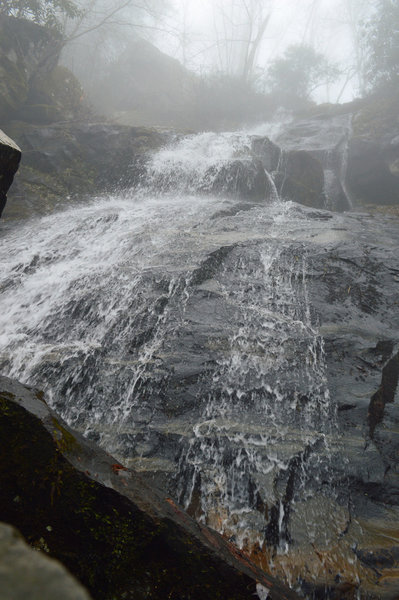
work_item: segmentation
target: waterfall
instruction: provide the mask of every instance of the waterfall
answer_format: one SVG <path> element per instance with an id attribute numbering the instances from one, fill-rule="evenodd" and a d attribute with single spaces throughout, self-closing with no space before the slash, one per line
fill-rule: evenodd
<path id="1" fill-rule="evenodd" d="M 231 163 L 252 167 L 250 134 L 204 134 L 175 139 L 152 157 L 139 187 L 123 194 L 94 199 L 27 223 L 3 227 L 0 254 L 0 365 L 3 373 L 43 389 L 52 406 L 70 423 L 130 465 L 165 472 L 172 492 L 198 520 L 208 523 L 251 552 L 263 553 L 259 561 L 268 568 L 280 561 L 280 573 L 292 582 L 301 568 L 303 552 L 331 545 L 341 534 L 347 518 L 328 475 L 339 445 L 335 407 L 329 395 L 323 342 L 309 297 L 308 280 L 313 247 L 331 240 L 330 219 L 340 219 L 279 199 L 270 174 L 265 173 L 258 190 L 265 189 L 264 197 L 240 197 L 242 170 L 229 171 Z M 244 187 L 252 193 L 254 182 L 259 182 L 259 164 L 255 164 Z M 286 559 L 292 550 L 297 553 L 295 566 Z"/>
<path id="2" fill-rule="evenodd" d="M 320 480 L 328 465 L 314 466 L 313 448 L 326 454 L 322 460 L 328 460 L 328 446 L 336 430 L 336 414 L 329 395 L 325 371 L 323 341 L 311 316 L 306 283 L 307 259 L 302 247 L 266 242 L 257 245 L 244 261 L 232 258 L 221 278 L 222 291 L 228 303 L 234 305 L 237 315 L 212 377 L 211 392 L 206 381 L 205 387 L 206 402 L 201 418 L 195 426 L 188 450 L 183 451 L 179 475 L 181 500 L 189 511 L 199 494 L 200 506 L 196 506 L 197 516 L 215 528 L 232 535 L 241 548 L 256 532 L 256 543 L 263 545 L 265 528 L 274 544 L 284 547 L 289 539 L 288 515 L 294 495 L 288 490 L 287 475 L 297 479 L 303 494 L 310 494 L 312 477 Z M 280 224 L 275 224 L 272 234 L 277 235 Z M 282 485 L 276 494 L 277 480 Z M 269 513 L 274 510 L 273 521 Z M 316 485 L 323 489 L 319 480 Z M 232 277 L 236 285 L 231 286 Z"/>

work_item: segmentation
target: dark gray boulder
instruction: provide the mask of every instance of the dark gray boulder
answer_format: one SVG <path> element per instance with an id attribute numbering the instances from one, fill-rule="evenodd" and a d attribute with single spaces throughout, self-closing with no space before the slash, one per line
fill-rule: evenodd
<path id="1" fill-rule="evenodd" d="M 7 209 L 7 218 L 21 218 L 50 212 L 57 206 L 68 203 L 75 197 L 83 198 L 129 187 L 138 183 L 144 172 L 144 166 L 147 154 L 165 143 L 165 136 L 152 129 L 139 127 L 131 127 L 101 122 L 71 122 L 42 126 L 32 125 L 13 120 L 8 127 L 8 131 L 21 147 L 24 154 L 24 161 L 16 177 L 11 196 L 12 201 Z"/>
<path id="2" fill-rule="evenodd" d="M 12 183 L 20 162 L 21 156 L 21 152 L 19 148 L 4 132 L 0 130 L 0 218 L 6 204 L 7 198 L 7 193 Z"/>
<path id="3" fill-rule="evenodd" d="M 326 203 L 324 193 L 324 175 L 323 168 L 320 162 L 309 153 L 305 151 L 298 150 L 287 152 L 284 156 L 280 170 L 278 174 L 277 187 L 281 196 L 307 206 L 315 208 L 324 208 Z"/>
<path id="4" fill-rule="evenodd" d="M 277 170 L 282 153 L 282 149 L 278 146 L 267 137 L 257 137 L 252 140 L 252 151 L 255 156 L 260 160 L 264 168 L 270 173 Z"/>
<path id="5" fill-rule="evenodd" d="M 345 182 L 347 166 L 348 140 L 351 135 L 351 120 L 355 105 L 348 105 L 331 110 L 334 107 L 318 108 L 316 114 L 312 114 L 295 119 L 283 130 L 277 138 L 277 142 L 285 151 L 300 150 L 305 150 L 321 163 L 324 171 L 324 191 L 326 199 L 326 207 L 332 210 L 342 211 L 347 210 L 351 207 L 352 201 L 346 189 Z"/>
<path id="6" fill-rule="evenodd" d="M 380 139 L 373 139 L 362 137 L 356 137 L 351 140 L 349 145 L 348 168 L 347 183 L 354 197 L 361 203 L 383 205 L 399 205 L 399 127 L 395 135 L 390 135 Z"/>
<path id="7" fill-rule="evenodd" d="M 362 107 L 355 114 L 353 120 L 353 129 L 348 151 L 347 185 L 356 202 L 360 204 L 373 205 L 390 205 L 399 206 L 399 149 L 398 96 L 388 91 L 382 91 L 365 100 Z"/>
<path id="8" fill-rule="evenodd" d="M 217 170 L 216 176 L 212 177 L 212 169 L 204 179 L 212 179 L 211 189 L 206 191 L 216 194 L 228 196 L 241 199 L 248 200 L 260 201 L 268 199 L 273 196 L 273 188 L 272 181 L 267 175 L 261 161 L 257 159 L 251 160 L 235 160 Z"/>

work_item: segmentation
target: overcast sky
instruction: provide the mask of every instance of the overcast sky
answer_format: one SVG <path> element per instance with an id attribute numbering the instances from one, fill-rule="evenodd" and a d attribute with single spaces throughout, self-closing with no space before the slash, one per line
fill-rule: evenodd
<path id="1" fill-rule="evenodd" d="M 268 62 L 281 55 L 291 43 L 304 43 L 312 45 L 319 51 L 325 53 L 331 60 L 342 64 L 350 62 L 352 50 L 349 29 L 344 25 L 345 19 L 343 4 L 344 0 L 265 0 L 265 5 L 270 4 L 272 8 L 272 14 L 257 61 L 260 68 L 265 68 Z M 214 26 L 212 15 L 212 2 L 227 2 L 231 0 L 174 0 L 176 11 L 172 19 L 178 28 L 183 29 L 184 22 L 191 41 L 186 48 L 187 67 L 205 71 L 215 65 Z M 175 38 L 167 36 L 158 44 L 163 50 L 181 60 L 183 57 L 181 43 Z M 341 80 L 330 91 L 330 100 L 335 101 L 342 86 Z M 353 86 L 349 85 L 341 101 L 351 100 L 354 94 Z M 321 89 L 317 94 L 316 99 L 321 102 L 327 100 L 327 90 Z"/>

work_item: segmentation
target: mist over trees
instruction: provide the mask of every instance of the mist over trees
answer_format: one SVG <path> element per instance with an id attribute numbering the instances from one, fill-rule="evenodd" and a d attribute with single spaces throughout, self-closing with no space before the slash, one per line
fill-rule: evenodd
<path id="1" fill-rule="evenodd" d="M 375 4 L 373 18 L 368 21 L 366 25 L 367 46 L 369 51 L 368 58 L 366 65 L 367 72 L 366 73 L 367 80 L 371 89 L 381 89 L 381 87 L 387 85 L 397 90 L 399 89 L 399 0 L 378 0 Z"/>
<path id="2" fill-rule="evenodd" d="M 322 85 L 327 85 L 337 79 L 340 73 L 339 69 L 322 54 L 316 51 L 310 46 L 302 45 L 289 46 L 282 57 L 274 60 L 269 66 L 266 77 L 266 82 L 270 89 L 271 93 L 277 97 L 282 106 L 289 107 L 294 107 L 298 101 L 304 102 L 309 101 L 312 94 L 316 89 Z"/>
<path id="3" fill-rule="evenodd" d="M 66 42 L 63 49 L 62 60 L 81 80 L 89 94 L 97 93 L 98 84 L 108 73 L 114 69 L 117 62 L 123 55 L 133 40 L 143 36 L 152 39 L 162 31 L 162 25 L 170 4 L 164 0 L 116 0 L 112 2 L 108 0 L 76 0 L 79 10 L 79 16 L 73 19 L 64 18 L 63 25 Z"/>
<path id="4" fill-rule="evenodd" d="M 122 119 L 144 119 L 148 111 L 164 122 L 168 114 L 186 112 L 187 122 L 202 111 L 220 120 L 224 112 L 237 121 L 245 110 L 261 119 L 279 106 L 294 108 L 310 106 L 315 101 L 343 102 L 357 96 L 361 97 L 388 86 L 395 91 L 399 86 L 399 0 L 287 0 L 284 5 L 276 0 L 205 0 L 200 4 L 194 0 L 0 0 L 0 14 L 30 20 L 58 31 L 62 64 L 71 69 L 81 82 L 89 102 L 106 114 L 123 113 Z M 207 126 L 206 119 L 199 118 L 198 126 Z M 157 48 L 172 57 L 167 59 Z"/>
<path id="5" fill-rule="evenodd" d="M 216 0 L 212 5 L 212 15 L 218 70 L 228 75 L 237 77 L 248 84 L 253 78 L 256 65 L 256 60 L 266 32 L 271 17 L 273 0 L 233 0 L 227 3 L 222 0 Z"/>

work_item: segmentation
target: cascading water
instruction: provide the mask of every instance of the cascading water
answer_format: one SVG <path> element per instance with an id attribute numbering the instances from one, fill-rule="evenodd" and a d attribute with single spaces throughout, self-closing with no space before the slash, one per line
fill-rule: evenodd
<path id="1" fill-rule="evenodd" d="M 219 281 L 226 302 L 233 305 L 237 315 L 223 352 L 212 375 L 212 391 L 208 393 L 201 421 L 196 424 L 188 453 L 184 452 L 181 468 L 181 499 L 188 509 L 196 492 L 201 497 L 199 516 L 220 530 L 233 534 L 240 546 L 257 531 L 257 543 L 263 545 L 265 527 L 268 531 L 267 539 L 277 545 L 288 542 L 287 518 L 293 496 L 287 488 L 286 475 L 293 476 L 308 494 L 310 489 L 306 462 L 312 462 L 311 448 L 323 446 L 328 455 L 328 439 L 335 431 L 336 423 L 334 409 L 329 396 L 325 373 L 323 342 L 311 318 L 306 286 L 306 258 L 301 247 L 292 247 L 274 242 L 259 243 L 244 260 L 234 258 L 221 275 Z M 256 505 L 263 507 L 257 515 L 257 525 L 251 524 Z M 320 478 L 320 471 L 312 465 L 310 477 Z M 281 489 L 276 493 L 274 482 L 281 477 Z M 250 521 L 246 527 L 245 514 Z M 230 285 L 233 277 L 236 285 Z"/>
<path id="2" fill-rule="evenodd" d="M 247 134 L 203 134 L 178 140 L 152 157 L 140 189 L 74 206 L 62 212 L 21 225 L 3 226 L 0 260 L 0 364 L 3 373 L 44 389 L 52 404 L 63 417 L 131 465 L 173 473 L 168 485 L 190 512 L 253 552 L 259 552 L 258 561 L 269 569 L 273 563 L 292 584 L 301 570 L 304 554 L 333 545 L 345 527 L 346 513 L 328 476 L 338 443 L 335 409 L 328 392 L 322 340 L 308 299 L 307 274 L 312 245 L 327 242 L 331 233 L 325 216 L 291 203 L 279 202 L 269 174 L 266 178 L 268 201 L 240 201 L 237 177 L 243 171 L 228 171 L 232 161 L 251 162 L 251 137 Z M 314 570 L 318 578 L 328 567 L 319 564 Z M 260 178 L 257 170 L 255 178 L 248 177 L 247 190 Z M 216 185 L 222 174 L 228 185 Z"/>

